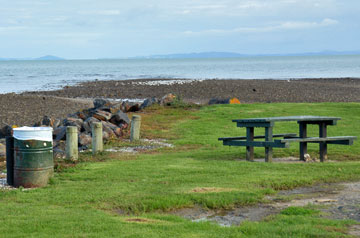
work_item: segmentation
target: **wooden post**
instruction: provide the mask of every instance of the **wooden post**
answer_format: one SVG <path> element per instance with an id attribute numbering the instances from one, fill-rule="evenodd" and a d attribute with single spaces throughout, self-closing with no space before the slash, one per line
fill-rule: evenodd
<path id="1" fill-rule="evenodd" d="M 246 160 L 249 161 L 254 161 L 254 147 L 252 146 L 246 146 Z M 247 127 L 247 139 L 248 143 L 250 141 L 254 141 L 254 127 Z"/>
<path id="2" fill-rule="evenodd" d="M 66 131 L 66 159 L 71 160 L 77 160 L 78 158 L 78 128 L 75 126 L 67 126 Z"/>
<path id="3" fill-rule="evenodd" d="M 326 160 L 327 160 L 327 143 L 325 142 L 320 142 L 319 145 L 319 149 L 320 161 L 323 162 Z M 319 137 L 322 138 L 326 138 L 327 136 L 327 127 L 326 123 L 320 123 L 319 126 Z"/>
<path id="4" fill-rule="evenodd" d="M 6 159 L 7 177 L 7 184 L 11 186 L 15 185 L 14 184 L 14 138 L 11 136 L 7 136 L 6 139 Z"/>
<path id="5" fill-rule="evenodd" d="M 92 123 L 92 154 L 94 155 L 99 152 L 102 152 L 103 150 L 103 132 L 102 123 L 100 122 L 96 122 Z"/>
<path id="6" fill-rule="evenodd" d="M 272 142 L 273 140 L 273 127 L 269 126 L 271 127 L 265 127 L 265 141 Z M 271 147 L 265 147 L 265 162 L 272 162 L 273 150 L 273 148 Z"/>
<path id="7" fill-rule="evenodd" d="M 131 124 L 131 130 L 130 141 L 132 142 L 140 139 L 140 131 L 141 121 L 141 117 L 137 115 L 135 115 L 132 117 Z"/>
<path id="8" fill-rule="evenodd" d="M 299 122 L 299 137 L 302 138 L 306 138 L 307 136 L 307 124 L 302 122 Z M 300 149 L 299 147 L 300 155 L 300 160 L 305 161 L 305 159 L 304 155 L 307 154 L 307 142 L 300 142 Z"/>

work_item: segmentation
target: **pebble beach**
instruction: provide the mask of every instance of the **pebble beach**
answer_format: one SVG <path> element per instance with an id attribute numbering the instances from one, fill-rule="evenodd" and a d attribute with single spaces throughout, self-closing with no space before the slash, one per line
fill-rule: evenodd
<path id="1" fill-rule="evenodd" d="M 360 78 L 319 78 L 317 79 L 261 80 L 220 80 L 216 79 L 202 80 L 176 79 L 147 79 L 131 80 L 91 81 L 72 86 L 66 86 L 59 90 L 26 92 L 19 94 L 12 93 L 4 94 L 0 94 L 0 126 L 9 125 L 32 125 L 35 121 L 39 121 L 45 115 L 57 118 L 64 118 L 67 114 L 72 113 L 80 109 L 92 107 L 92 98 L 104 98 L 120 100 L 134 99 L 141 100 L 152 97 L 160 98 L 169 93 L 180 95 L 183 100 L 188 102 L 200 104 L 207 104 L 211 98 L 223 99 L 235 97 L 239 99 L 241 103 L 274 103 L 287 102 L 296 103 L 309 102 L 313 103 L 322 102 L 360 102 Z"/>

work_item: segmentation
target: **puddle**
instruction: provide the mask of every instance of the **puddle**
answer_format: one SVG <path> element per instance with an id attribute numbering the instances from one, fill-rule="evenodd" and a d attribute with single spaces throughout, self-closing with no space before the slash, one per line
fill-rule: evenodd
<path id="1" fill-rule="evenodd" d="M 279 213 L 282 209 L 292 206 L 321 205 L 320 210 L 326 214 L 325 218 L 334 219 L 352 219 L 360 222 L 360 182 L 354 182 L 350 183 L 324 184 L 309 187 L 304 187 L 286 191 L 281 191 L 274 196 L 269 196 L 265 198 L 270 202 L 266 204 L 259 204 L 254 206 L 240 207 L 230 210 L 207 210 L 198 206 L 191 208 L 185 208 L 172 212 L 172 214 L 178 215 L 196 222 L 205 221 L 210 221 L 218 224 L 222 226 L 230 226 L 239 225 L 244 221 L 259 221 L 264 220 L 267 216 Z"/>

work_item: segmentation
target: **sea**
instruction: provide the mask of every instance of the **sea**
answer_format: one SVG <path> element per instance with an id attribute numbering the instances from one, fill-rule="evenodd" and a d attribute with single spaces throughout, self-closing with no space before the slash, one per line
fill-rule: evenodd
<path id="1" fill-rule="evenodd" d="M 232 58 L 177 59 L 109 59 L 87 60 L 70 60 L 38 61 L 34 60 L 20 61 L 0 61 L 0 93 L 18 93 L 26 91 L 47 90 L 57 89 L 67 85 L 72 85 L 86 81 L 101 80 L 121 80 L 155 78 L 160 79 L 164 78 L 169 79 L 194 79 L 198 80 L 209 79 L 280 79 L 323 78 L 354 77 L 360 78 L 360 55 L 337 55 L 335 56 L 267 56 Z"/>

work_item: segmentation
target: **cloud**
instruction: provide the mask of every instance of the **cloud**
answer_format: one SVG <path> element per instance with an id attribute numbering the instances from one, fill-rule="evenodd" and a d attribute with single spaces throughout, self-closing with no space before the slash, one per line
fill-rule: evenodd
<path id="1" fill-rule="evenodd" d="M 307 29 L 325 27 L 338 24 L 339 22 L 338 21 L 333 19 L 326 18 L 319 22 L 292 21 L 284 22 L 276 25 L 259 27 L 241 27 L 230 29 L 214 29 L 199 31 L 185 31 L 184 33 L 188 35 L 192 35 L 213 34 L 218 34 L 241 33 L 256 33 L 269 32 L 283 30 L 284 30 Z"/>

